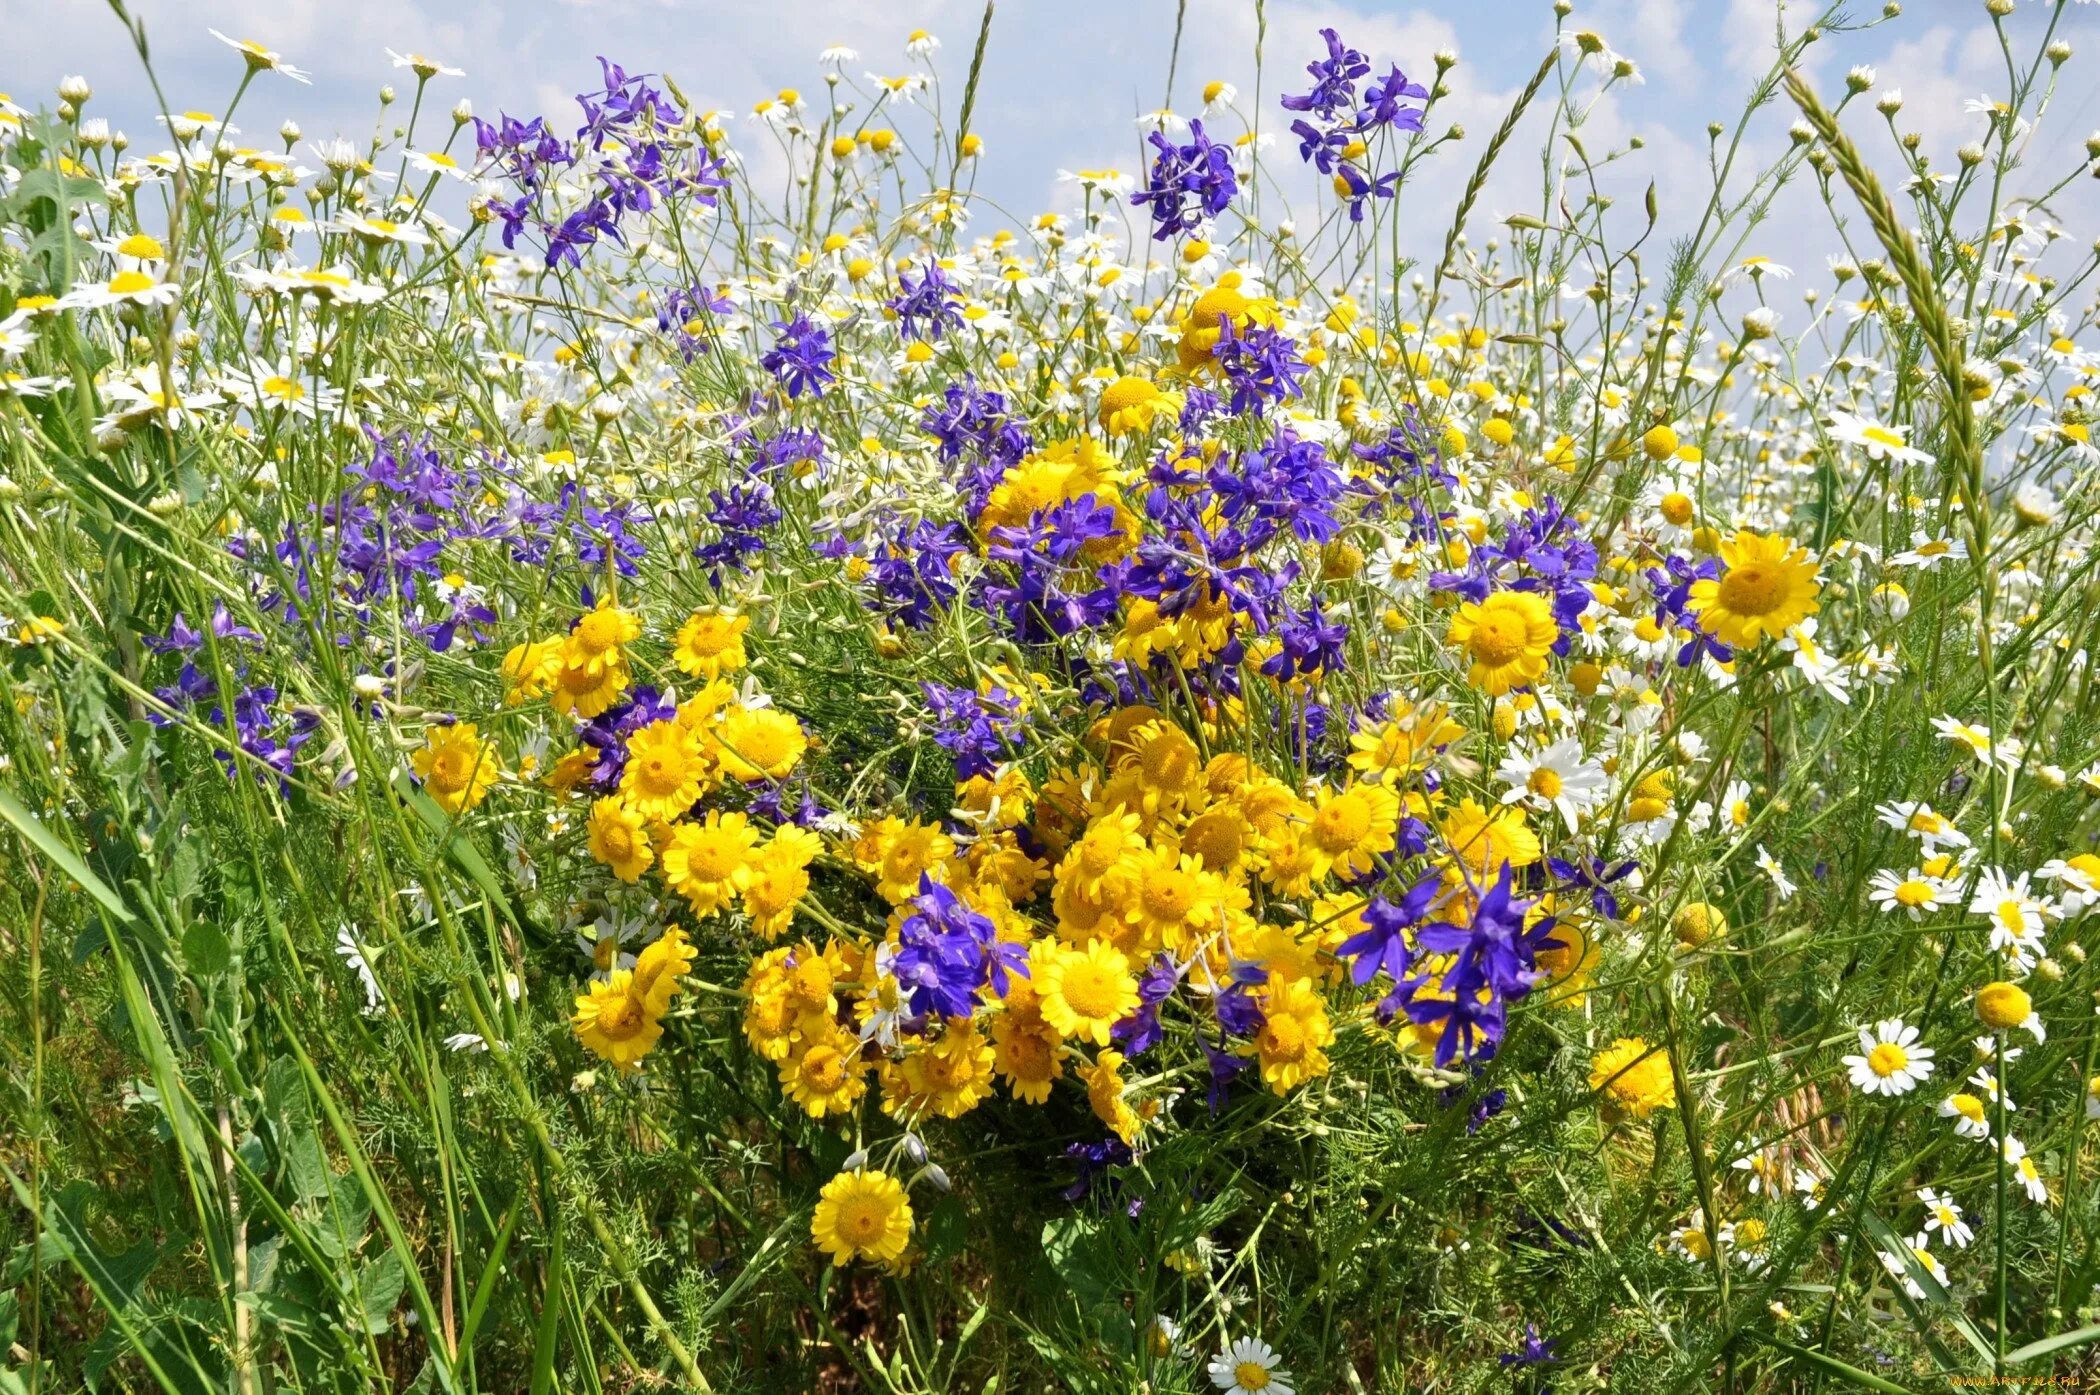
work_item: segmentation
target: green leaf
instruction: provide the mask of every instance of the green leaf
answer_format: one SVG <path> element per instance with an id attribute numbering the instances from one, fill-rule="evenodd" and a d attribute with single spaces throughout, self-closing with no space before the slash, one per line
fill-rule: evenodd
<path id="1" fill-rule="evenodd" d="M 224 973 L 231 964 L 231 942 L 225 932 L 214 923 L 200 920 L 191 924 L 183 934 L 182 949 L 188 968 L 209 978 Z"/>
<path id="2" fill-rule="evenodd" d="M 134 917 L 117 894 L 101 881 L 78 856 L 52 833 L 8 791 L 0 788 L 0 816 L 10 824 L 39 852 L 91 896 L 110 914 L 126 924 L 134 923 Z"/>
<path id="3" fill-rule="evenodd" d="M 402 1262 L 396 1250 L 388 1249 L 376 1259 L 364 1266 L 359 1275 L 359 1295 L 367 1331 L 376 1335 L 389 1330 L 393 1310 L 398 1304 L 405 1286 L 405 1274 Z"/>
<path id="4" fill-rule="evenodd" d="M 2004 1360 L 2007 1365 L 2014 1365 L 2033 1360 L 2067 1349 L 2100 1341 L 2100 1323 L 2064 1332 L 2029 1343 L 2006 1354 Z"/>
<path id="5" fill-rule="evenodd" d="M 1749 1334 L 1797 1360 L 1819 1368 L 1829 1375 L 1839 1377 L 1863 1388 L 1893 1395 L 1915 1395 L 1909 1388 L 1820 1352 L 1797 1346 L 1774 1337 L 1759 1333 Z"/>

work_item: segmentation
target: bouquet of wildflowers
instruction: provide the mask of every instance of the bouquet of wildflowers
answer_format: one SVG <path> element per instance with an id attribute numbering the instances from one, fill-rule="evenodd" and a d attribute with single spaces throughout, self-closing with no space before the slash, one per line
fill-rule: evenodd
<path id="1" fill-rule="evenodd" d="M 413 115 L 390 139 L 243 146 L 230 118 L 300 70 L 247 40 L 231 108 L 166 116 L 171 150 L 137 156 L 69 78 L 51 112 L 0 100 L 0 533 L 11 699 L 0 719 L 17 1240 L 0 1314 L 9 1388 L 995 1391 L 1884 1389 L 2073 1371 L 2100 1343 L 2100 1255 L 2087 1120 L 2100 1116 L 2100 991 L 2081 940 L 2100 893 L 2091 288 L 2100 253 L 2052 209 L 2094 156 L 2048 145 L 2071 10 L 1989 1 L 2011 84 L 1955 152 L 1931 150 L 1868 68 L 1822 92 L 1803 54 L 1899 17 L 1786 27 L 1741 126 L 1716 128 L 1705 215 L 1663 255 L 1597 180 L 1641 146 L 1590 152 L 1577 132 L 1636 66 L 1555 5 L 1556 46 L 1484 142 L 1447 121 L 1456 56 L 1363 53 L 1337 28 L 1263 38 L 1309 57 L 1258 101 L 1210 81 L 1198 116 L 1151 113 L 1138 167 L 1070 172 L 1074 210 L 1010 224 L 975 193 L 990 5 L 958 101 L 923 30 L 893 78 L 826 50 L 821 95 L 760 102 L 749 141 L 662 75 L 603 59 L 570 113 L 429 116 L 456 70 L 412 54 Z M 1758 223 L 1782 194 L 1826 207 L 1850 248 L 1785 316 Z M 1541 195 L 1478 244 L 1479 203 L 1523 122 L 1551 122 Z M 1470 161 L 1455 208 L 1408 203 L 1427 162 Z M 1761 106 L 1796 123 L 1762 168 L 1735 158 Z M 1879 118 L 1901 159 L 1861 152 Z"/>

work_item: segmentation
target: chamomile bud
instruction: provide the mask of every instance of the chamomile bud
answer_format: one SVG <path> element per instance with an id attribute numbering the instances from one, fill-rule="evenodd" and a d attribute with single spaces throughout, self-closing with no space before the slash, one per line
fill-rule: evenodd
<path id="1" fill-rule="evenodd" d="M 84 76 L 76 75 L 63 76 L 57 87 L 57 94 L 61 100 L 77 109 L 85 104 L 92 96 L 93 90 L 91 84 Z"/>
<path id="2" fill-rule="evenodd" d="M 1876 80 L 1876 71 L 1871 65 L 1856 65 L 1849 70 L 1846 77 L 1846 85 L 1849 91 L 1856 93 L 1864 92 L 1873 87 Z"/>
<path id="3" fill-rule="evenodd" d="M 451 116 L 455 126 L 464 126 L 473 119 L 473 110 L 471 100 L 463 98 L 451 109 Z"/>
<path id="4" fill-rule="evenodd" d="M 1889 89 L 1881 94 L 1876 103 L 1876 109 L 1886 117 L 1892 117 L 1903 108 L 1903 95 L 1900 89 Z"/>
<path id="5" fill-rule="evenodd" d="M 1768 307 L 1760 306 L 1747 311 L 1743 316 L 1741 337 L 1748 342 L 1772 337 L 1776 330 L 1778 321 L 1777 313 Z M 1808 293 L 1813 296 L 1812 290 Z"/>
<path id="6" fill-rule="evenodd" d="M 1957 150 L 1957 158 L 1964 167 L 1971 167 L 1981 164 L 1985 158 L 1985 151 L 1979 143 L 1969 142 L 1960 146 Z"/>
<path id="7" fill-rule="evenodd" d="M 1806 145 L 1813 141 L 1815 137 L 1814 130 L 1804 121 L 1797 120 L 1789 127 L 1789 136 L 1795 145 Z"/>
<path id="8" fill-rule="evenodd" d="M 395 89 L 390 85 L 383 85 L 379 90 L 378 97 L 382 106 L 391 105 L 396 99 Z"/>
<path id="9" fill-rule="evenodd" d="M 287 119 L 279 127 L 278 134 L 288 147 L 296 143 L 302 135 L 302 128 L 294 121 Z"/>

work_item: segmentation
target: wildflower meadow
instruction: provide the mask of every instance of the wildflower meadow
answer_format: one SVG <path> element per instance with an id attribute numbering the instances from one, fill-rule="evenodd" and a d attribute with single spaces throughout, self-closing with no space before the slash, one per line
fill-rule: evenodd
<path id="1" fill-rule="evenodd" d="M 1771 61 L 1691 143 L 1694 217 L 1666 227 L 1640 139 L 1596 131 L 1597 103 L 1640 78 L 1640 36 L 1589 29 L 1578 0 L 1510 3 L 1546 35 L 1499 125 L 1464 130 L 1446 108 L 1478 75 L 1453 52 L 1381 52 L 1253 1 L 1252 82 L 1191 71 L 1176 33 L 1122 167 L 1064 171 L 1056 212 L 993 205 L 986 68 L 1012 7 L 868 52 L 818 48 L 753 109 L 708 111 L 652 53 L 575 54 L 546 110 L 485 109 L 459 66 L 376 52 L 371 135 L 272 129 L 310 75 L 266 33 L 224 35 L 210 96 L 171 88 L 147 26 L 114 2 L 132 65 L 0 99 L 0 1241 L 0 1391 L 824 1392 L 1325 1395 L 1383 1391 L 1906 1392 L 2085 1380 L 2100 1359 L 2100 712 L 2098 228 L 2059 212 L 2100 174 L 2100 138 L 2077 131 L 2100 11 L 2066 0 L 1937 0 L 2004 53 L 2001 83 L 1919 135 L 1896 73 L 1847 59 L 1904 8 L 1771 6 Z M 1791 267 L 1772 251 L 1782 198 L 1843 250 Z M 158 121 L 127 134 L 99 110 L 114 87 L 150 92 Z"/>

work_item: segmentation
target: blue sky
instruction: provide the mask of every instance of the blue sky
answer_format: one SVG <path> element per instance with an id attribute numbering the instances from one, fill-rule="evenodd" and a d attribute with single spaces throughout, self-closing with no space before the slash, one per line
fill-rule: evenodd
<path id="1" fill-rule="evenodd" d="M 246 143 L 268 144 L 280 119 L 296 118 L 309 138 L 372 133 L 381 82 L 410 91 L 412 76 L 392 68 L 384 50 L 420 51 L 467 71 L 433 83 L 431 100 L 441 112 L 463 95 L 482 113 L 547 114 L 572 122 L 574 93 L 597 84 L 596 54 L 671 75 L 694 100 L 733 112 L 739 141 L 762 174 L 765 137 L 743 114 L 783 86 L 819 90 L 818 51 L 835 42 L 860 50 L 853 74 L 908 72 L 904 36 L 922 26 L 944 41 L 937 60 L 953 112 L 983 9 L 980 0 L 789 0 L 706 4 L 669 0 L 131 0 L 146 25 L 159 78 L 176 107 L 222 108 L 240 73 L 240 58 L 208 35 L 208 26 L 273 47 L 314 76 L 311 88 L 265 74 L 236 115 Z M 1004 0 L 995 17 L 973 126 L 988 142 L 977 188 L 1016 216 L 1072 202 L 1056 171 L 1109 164 L 1140 168 L 1138 114 L 1161 104 L 1175 19 L 1174 0 Z M 1707 194 L 1705 124 L 1733 120 L 1769 55 L 1777 0 L 1579 0 L 1570 24 L 1593 29 L 1642 68 L 1644 85 L 1618 88 L 1594 109 L 1583 139 L 1592 153 L 1645 137 L 1612 181 L 1629 218 L 1649 180 L 1657 182 L 1665 234 L 1695 218 Z M 1433 258 L 1455 199 L 1486 140 L 1553 39 L 1551 0 L 1489 0 L 1436 4 L 1272 0 L 1267 6 L 1262 126 L 1282 130 L 1275 98 L 1319 49 L 1318 29 L 1331 24 L 1353 45 L 1425 78 L 1440 47 L 1460 54 L 1432 130 L 1461 122 L 1467 139 L 1442 151 L 1407 192 L 1409 255 Z M 1900 125 L 1920 132 L 1940 168 L 1984 126 L 1961 102 L 2009 86 L 1980 0 L 1911 0 L 1898 20 L 1813 46 L 1810 71 L 1833 98 L 1852 64 L 1870 64 L 1906 97 Z M 165 145 L 126 33 L 100 0 L 0 0 L 0 28 L 36 38 L 0 60 L 0 88 L 27 105 L 47 103 L 62 73 L 85 73 L 98 90 L 90 109 L 128 132 L 136 152 Z M 2100 120 L 2100 5 L 2066 7 L 2057 32 L 2081 50 L 2037 132 L 2013 192 L 2034 191 L 2063 172 Z M 1226 78 L 1253 105 L 1256 29 L 1253 0 L 1188 0 L 1174 106 L 1194 113 L 1205 81 Z M 1780 205 L 1750 247 L 1807 272 L 1836 244 L 1806 188 Z M 1473 219 L 1477 241 L 1504 215 L 1538 208 L 1540 120 L 1520 131 Z M 2081 250 L 2100 232 L 2100 181 L 2081 179 L 2054 210 Z M 1749 157 L 1760 164 L 1785 148 L 1791 109 L 1783 100 L 1760 114 Z M 1878 117 L 1862 106 L 1850 126 L 1886 174 L 1895 153 Z M 2052 0 L 2024 0 L 2010 25 L 2023 56 L 2047 24 Z M 1797 27 L 1816 12 L 1792 2 L 1785 15 Z M 1877 0 L 1854 0 L 1860 17 L 1878 13 Z M 1288 148 L 1275 152 L 1279 168 L 1296 162 Z"/>

